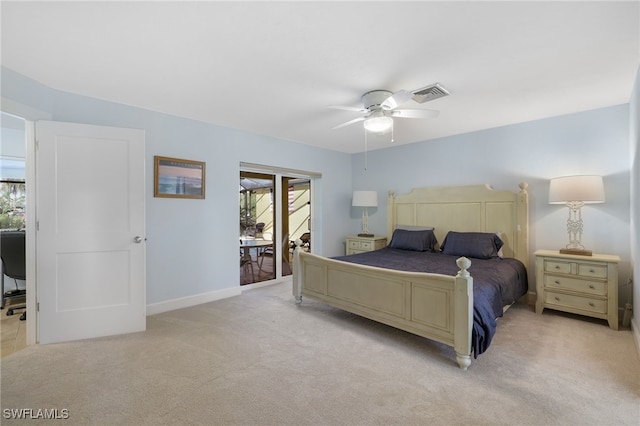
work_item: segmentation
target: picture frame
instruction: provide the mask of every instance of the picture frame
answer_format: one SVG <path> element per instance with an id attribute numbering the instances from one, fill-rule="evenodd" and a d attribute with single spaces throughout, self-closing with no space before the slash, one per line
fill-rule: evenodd
<path id="1" fill-rule="evenodd" d="M 154 156 L 154 197 L 167 198 L 205 199 L 205 188 L 206 177 L 205 162 L 189 160 L 160 156 Z"/>

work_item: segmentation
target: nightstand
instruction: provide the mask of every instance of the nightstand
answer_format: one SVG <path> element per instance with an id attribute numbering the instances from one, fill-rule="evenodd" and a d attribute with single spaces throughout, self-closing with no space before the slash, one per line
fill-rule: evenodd
<path id="1" fill-rule="evenodd" d="M 387 245 L 387 238 L 378 236 L 370 237 L 348 236 L 346 239 L 346 255 L 354 254 L 376 250 L 383 248 Z"/>
<path id="2" fill-rule="evenodd" d="M 588 256 L 562 254 L 557 251 L 547 250 L 539 250 L 535 252 L 536 258 L 536 313 L 541 314 L 545 308 L 553 309 L 607 320 L 611 329 L 618 330 L 618 265 L 621 259 L 616 255 L 595 254 Z"/>

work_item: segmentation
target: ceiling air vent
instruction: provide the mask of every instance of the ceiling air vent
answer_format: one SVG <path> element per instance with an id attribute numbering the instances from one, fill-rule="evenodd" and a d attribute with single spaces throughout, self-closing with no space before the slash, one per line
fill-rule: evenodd
<path id="1" fill-rule="evenodd" d="M 423 103 L 449 95 L 449 92 L 443 86 L 438 83 L 413 91 L 413 100 L 419 103 Z"/>

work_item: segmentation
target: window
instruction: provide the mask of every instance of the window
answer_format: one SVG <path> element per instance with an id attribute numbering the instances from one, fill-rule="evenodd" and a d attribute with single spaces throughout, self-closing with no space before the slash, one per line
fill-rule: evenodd
<path id="1" fill-rule="evenodd" d="M 2 179 L 0 186 L 0 229 L 24 229 L 26 225 L 25 218 L 26 190 L 25 181 L 17 179 Z"/>

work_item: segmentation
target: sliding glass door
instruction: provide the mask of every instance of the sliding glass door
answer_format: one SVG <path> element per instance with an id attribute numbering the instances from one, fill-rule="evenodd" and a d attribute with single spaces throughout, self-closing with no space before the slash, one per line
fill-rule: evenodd
<path id="1" fill-rule="evenodd" d="M 303 242 L 303 249 L 311 250 L 311 190 L 310 179 L 284 175 L 276 172 L 270 173 L 251 171 L 240 171 L 239 200 L 240 284 L 244 285 L 277 279 L 283 276 L 291 275 L 292 271 L 291 265 L 294 242 L 299 239 Z"/>

